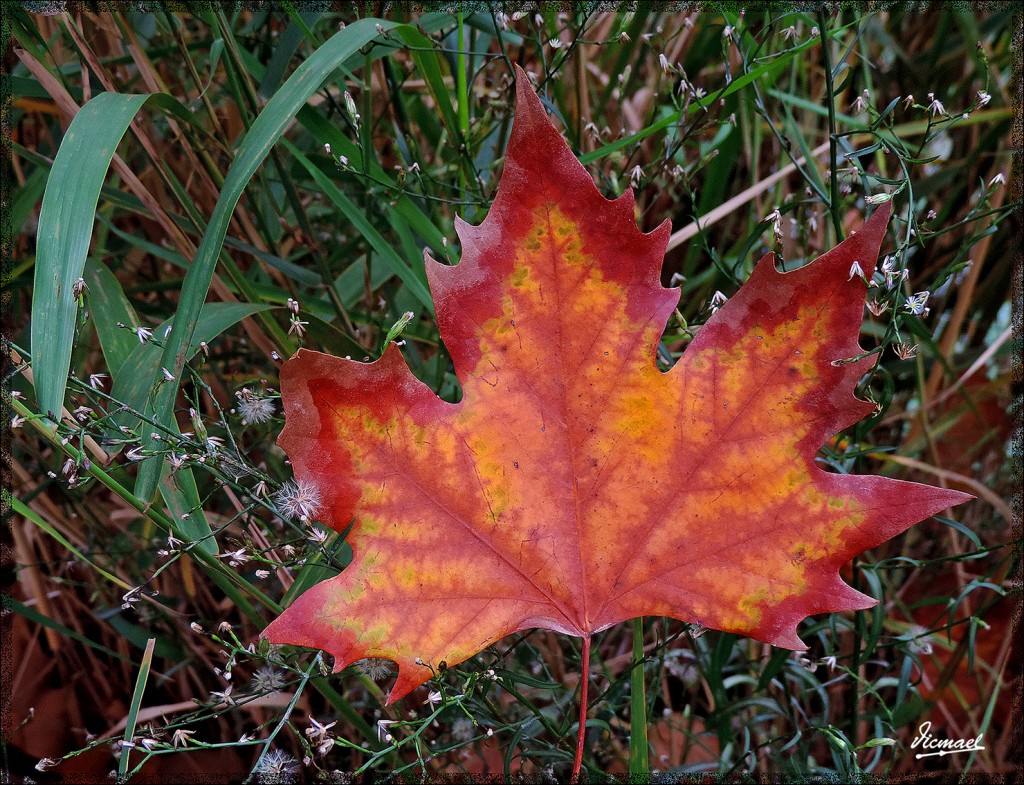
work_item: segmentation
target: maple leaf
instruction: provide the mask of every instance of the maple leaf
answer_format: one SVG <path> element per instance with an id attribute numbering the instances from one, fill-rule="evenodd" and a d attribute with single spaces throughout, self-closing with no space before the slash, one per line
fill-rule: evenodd
<path id="1" fill-rule="evenodd" d="M 347 534 L 354 560 L 342 573 L 307 590 L 265 631 L 271 642 L 315 647 L 333 654 L 335 671 L 365 657 L 390 658 L 400 666 L 389 704 L 432 677 L 431 665 L 455 665 L 516 630 L 540 627 L 582 637 L 642 615 L 667 616 L 798 650 L 797 623 L 812 614 L 868 608 L 876 602 L 843 583 L 837 571 L 855 555 L 888 540 L 921 519 L 971 498 L 966 494 L 881 477 L 828 474 L 814 461 L 820 445 L 873 410 L 853 390 L 873 359 L 842 362 L 856 356 L 867 285 L 849 272 L 855 260 L 870 277 L 885 232 L 889 206 L 880 207 L 859 231 L 813 263 L 783 275 L 766 255 L 743 287 L 708 320 L 670 372 L 656 368 L 656 348 L 679 292 L 661 287 L 659 276 L 670 223 L 644 235 L 636 228 L 632 191 L 606 201 L 548 119 L 522 71 L 518 73 L 516 114 L 497 197 L 482 225 L 455 224 L 464 249 L 457 267 L 425 260 L 440 331 L 464 390 L 460 403 L 446 403 L 413 376 L 395 344 L 369 365 L 301 349 L 281 370 L 286 426 L 279 440 L 300 482 L 317 490 L 323 503 L 322 521 Z"/>

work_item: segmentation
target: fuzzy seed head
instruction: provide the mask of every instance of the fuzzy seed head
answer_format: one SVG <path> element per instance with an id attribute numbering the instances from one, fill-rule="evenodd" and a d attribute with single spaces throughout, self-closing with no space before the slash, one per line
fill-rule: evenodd
<path id="1" fill-rule="evenodd" d="M 323 503 L 322 498 L 317 488 L 310 483 L 303 481 L 285 483 L 274 496 L 274 501 L 279 512 L 283 517 L 305 521 L 312 519 L 321 511 Z"/>

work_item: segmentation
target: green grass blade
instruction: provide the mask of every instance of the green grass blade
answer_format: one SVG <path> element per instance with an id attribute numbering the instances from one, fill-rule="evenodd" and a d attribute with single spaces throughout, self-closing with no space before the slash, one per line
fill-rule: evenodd
<path id="1" fill-rule="evenodd" d="M 37 257 L 33 291 L 31 331 L 31 352 L 37 399 L 41 411 L 58 419 L 64 399 L 77 315 L 77 304 L 73 292 L 74 282 L 81 277 L 89 247 L 100 190 L 114 152 L 130 123 L 149 96 L 102 93 L 87 103 L 72 120 L 54 160 L 41 206 L 38 226 Z"/>
<path id="2" fill-rule="evenodd" d="M 421 256 L 417 270 L 404 262 L 394 249 L 368 220 L 362 210 L 344 195 L 338 187 L 311 161 L 287 140 L 282 141 L 294 159 L 305 168 L 328 197 L 370 244 L 388 270 L 399 277 L 411 290 L 419 302 L 432 312 L 433 304 L 426 281 Z"/>
<path id="3" fill-rule="evenodd" d="M 375 161 L 368 161 L 364 170 L 359 147 L 344 135 L 340 130 L 321 115 L 308 107 L 304 107 L 296 117 L 310 133 L 315 135 L 317 139 L 330 144 L 334 153 L 345 155 L 350 161 L 350 166 L 367 171 L 378 181 L 386 184 L 388 189 L 399 190 L 394 178 Z M 409 196 L 402 194 L 391 209 L 403 217 L 412 229 L 417 232 L 427 245 L 440 255 L 444 249 L 444 234 Z"/>
<path id="4" fill-rule="evenodd" d="M 80 551 L 49 523 L 35 513 L 32 509 L 27 506 L 17 497 L 11 497 L 12 507 L 15 514 L 23 516 L 48 534 L 74 555 L 81 561 L 94 569 L 97 573 L 126 591 L 131 591 L 133 587 L 94 562 L 87 556 Z"/>
<path id="5" fill-rule="evenodd" d="M 152 661 L 156 638 L 150 638 L 147 642 L 140 666 L 140 668 L 128 714 L 123 739 L 125 743 L 119 763 L 119 781 L 123 781 L 128 768 L 130 744 L 135 732 L 136 722 L 142 699 L 148 679 Z"/>
<path id="6" fill-rule="evenodd" d="M 178 310 L 174 318 L 173 330 L 165 346 L 161 365 L 171 371 L 176 380 L 164 385 L 158 394 L 154 409 L 157 420 L 165 424 L 172 421 L 178 384 L 201 310 L 211 283 L 232 214 L 248 182 L 304 104 L 338 66 L 377 36 L 379 28 L 390 29 L 396 22 L 366 18 L 355 22 L 334 35 L 301 64 L 267 104 L 246 134 L 225 179 L 224 186 L 195 257 L 183 283 Z M 147 500 L 153 498 L 161 473 L 162 457 L 155 457 L 142 462 L 135 490 L 137 495 Z"/>
<path id="7" fill-rule="evenodd" d="M 431 51 L 436 44 L 414 27 L 402 25 L 395 29 L 395 33 L 409 48 L 409 52 L 417 69 L 421 74 L 440 115 L 452 139 L 460 139 L 460 121 L 451 100 L 451 91 L 445 82 L 439 64 L 443 59 L 438 52 Z"/>
<path id="8" fill-rule="evenodd" d="M 74 630 L 54 620 L 31 607 L 23 604 L 5 594 L 0 599 L 3 609 L 15 612 L 30 621 L 52 630 L 69 639 L 80 643 L 94 650 L 121 662 L 130 663 L 131 659 L 118 652 L 99 644 Z"/>

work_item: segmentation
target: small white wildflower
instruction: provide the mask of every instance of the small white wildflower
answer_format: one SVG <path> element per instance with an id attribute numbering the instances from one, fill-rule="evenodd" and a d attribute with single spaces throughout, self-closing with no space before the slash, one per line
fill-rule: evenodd
<path id="1" fill-rule="evenodd" d="M 135 462 L 143 460 L 145 457 L 143 454 L 141 446 L 137 446 L 129 450 L 125 453 L 125 457 L 129 460 Z"/>
<path id="2" fill-rule="evenodd" d="M 620 43 L 628 43 L 631 41 L 630 37 L 627 32 L 624 31 L 619 34 L 618 39 Z"/>
<path id="3" fill-rule="evenodd" d="M 89 375 L 89 385 L 94 389 L 98 389 L 102 386 L 105 379 L 109 378 L 107 374 L 101 373 L 95 373 Z"/>
<path id="4" fill-rule="evenodd" d="M 442 701 L 442 697 L 440 691 L 430 691 L 424 702 L 433 707 L 438 704 Z"/>
<path id="5" fill-rule="evenodd" d="M 142 327 L 137 327 L 134 331 L 140 343 L 144 343 L 149 340 L 152 336 L 152 330 L 148 328 Z"/>
<path id="6" fill-rule="evenodd" d="M 820 34 L 819 28 L 817 26 L 813 26 L 810 31 L 810 38 L 817 38 Z"/>
<path id="7" fill-rule="evenodd" d="M 265 579 L 270 576 L 271 572 L 265 569 L 258 569 L 254 572 L 256 577 L 261 580 Z"/>
<path id="8" fill-rule="evenodd" d="M 135 587 L 122 596 L 122 609 L 130 609 L 134 603 L 139 601 L 140 587 Z"/>
<path id="9" fill-rule="evenodd" d="M 903 101 L 904 105 L 904 109 L 907 109 L 914 104 L 915 100 L 913 95 L 909 94 Z"/>
<path id="10" fill-rule="evenodd" d="M 247 733 L 243 733 L 239 738 L 238 743 L 241 744 L 246 744 L 251 741 L 256 737 Z"/>
<path id="11" fill-rule="evenodd" d="M 223 691 L 211 691 L 210 696 L 213 699 L 218 703 L 224 703 L 229 705 L 233 705 L 233 700 L 231 697 L 233 686 L 229 684 Z"/>
<path id="12" fill-rule="evenodd" d="M 992 97 L 989 93 L 985 91 L 979 90 L 977 93 L 977 97 L 980 107 L 984 107 L 990 102 Z"/>
<path id="13" fill-rule="evenodd" d="M 776 245 L 781 245 L 782 241 L 782 232 L 781 225 L 782 217 L 779 209 L 777 206 L 766 218 L 766 220 L 771 222 L 774 239 Z"/>
<path id="14" fill-rule="evenodd" d="M 381 719 L 377 721 L 377 733 L 379 740 L 385 743 L 389 743 L 393 740 L 393 736 L 388 730 L 390 725 L 394 724 L 395 720 Z"/>
<path id="15" fill-rule="evenodd" d="M 305 521 L 315 517 L 322 508 L 322 498 L 316 487 L 310 483 L 305 481 L 285 483 L 274 496 L 275 505 L 283 517 L 294 518 Z"/>
<path id="16" fill-rule="evenodd" d="M 44 757 L 38 761 L 34 768 L 41 772 L 56 765 L 60 762 L 60 759 L 52 758 L 46 758 Z"/>
<path id="17" fill-rule="evenodd" d="M 230 566 L 235 567 L 241 566 L 251 558 L 247 554 L 245 548 L 240 548 L 240 549 L 222 554 L 218 554 L 220 558 L 225 559 L 229 561 Z"/>
<path id="18" fill-rule="evenodd" d="M 325 543 L 328 537 L 328 533 L 324 530 L 315 526 L 311 526 L 306 536 L 306 539 L 315 545 L 319 546 Z"/>
<path id="19" fill-rule="evenodd" d="M 667 57 L 664 53 L 659 53 L 659 63 L 661 68 L 664 73 L 669 73 L 671 69 L 671 65 Z"/>
<path id="20" fill-rule="evenodd" d="M 710 303 L 710 309 L 712 313 L 714 313 L 727 302 L 727 297 L 720 291 L 716 290 L 712 296 Z"/>
<path id="21" fill-rule="evenodd" d="M 306 736 L 312 739 L 322 739 L 326 737 L 330 729 L 335 725 L 337 721 L 332 722 L 325 724 L 321 723 L 311 716 L 310 719 L 311 726 L 305 730 Z"/>
<path id="22" fill-rule="evenodd" d="M 894 345 L 893 349 L 897 356 L 902 360 L 909 360 L 916 356 L 918 351 L 918 346 L 916 345 L 905 343 L 899 343 Z"/>
<path id="23" fill-rule="evenodd" d="M 23 424 L 27 421 L 27 418 L 19 415 L 15 415 L 10 422 L 10 429 L 16 429 L 21 428 Z"/>
<path id="24" fill-rule="evenodd" d="M 266 480 L 260 480 L 257 484 L 252 491 L 253 495 L 261 497 L 266 497 L 268 493 L 268 486 Z"/>
<path id="25" fill-rule="evenodd" d="M 723 28 L 722 35 L 723 38 L 727 38 L 731 37 L 735 29 L 732 25 L 727 25 Z"/>
<path id="26" fill-rule="evenodd" d="M 827 666 L 829 672 L 833 672 L 837 664 L 837 659 L 835 655 L 829 655 L 820 660 L 819 663 Z"/>
<path id="27" fill-rule="evenodd" d="M 89 290 L 83 278 L 79 277 L 72 285 L 72 291 L 73 295 L 76 300 L 81 300 L 83 295 Z"/>
<path id="28" fill-rule="evenodd" d="M 996 175 L 991 178 L 988 184 L 989 188 L 996 186 L 1002 185 L 1006 182 L 1004 173 L 999 171 Z"/>
<path id="29" fill-rule="evenodd" d="M 857 277 L 864 278 L 865 276 L 863 269 L 860 264 L 859 261 L 855 260 L 850 267 L 848 276 L 848 280 L 852 280 L 855 276 Z"/>
<path id="30" fill-rule="evenodd" d="M 288 332 L 289 335 L 294 334 L 297 338 L 302 339 L 305 334 L 305 328 L 309 323 L 308 321 L 300 320 L 297 316 L 293 315 L 290 320 L 290 324 Z"/>
<path id="31" fill-rule="evenodd" d="M 914 315 L 919 315 L 926 314 L 927 310 L 925 307 L 930 295 L 929 291 L 922 291 L 908 297 L 907 298 L 904 306 L 908 312 Z"/>
<path id="32" fill-rule="evenodd" d="M 174 376 L 166 367 L 161 367 L 161 372 L 163 377 L 166 382 L 170 382 L 174 380 Z"/>
<path id="33" fill-rule="evenodd" d="M 866 109 L 870 100 L 870 92 L 865 88 L 862 92 L 854 101 L 852 105 L 852 111 L 858 114 L 864 112 Z"/>
<path id="34" fill-rule="evenodd" d="M 946 111 L 943 105 L 934 95 L 934 93 L 929 93 L 928 96 L 929 103 L 926 109 L 934 116 L 937 114 L 945 114 Z"/>
<path id="35" fill-rule="evenodd" d="M 869 311 L 878 318 L 887 311 L 889 306 L 887 302 L 883 300 L 879 300 L 869 299 L 866 304 Z"/>
<path id="36" fill-rule="evenodd" d="M 190 628 L 195 632 L 199 634 L 205 634 L 205 631 L 202 626 L 195 622 L 190 623 Z"/>
<path id="37" fill-rule="evenodd" d="M 643 176 L 643 170 L 640 165 L 636 165 L 630 172 L 630 184 L 633 189 L 637 188 L 641 179 Z"/>
<path id="38" fill-rule="evenodd" d="M 552 37 L 554 38 L 549 39 L 548 43 L 549 47 L 555 50 L 560 49 L 562 45 L 562 41 L 556 37 Z"/>
<path id="39" fill-rule="evenodd" d="M 157 747 L 159 743 L 156 739 L 149 737 L 144 737 L 139 741 L 139 745 L 148 751 L 151 751 Z"/>
<path id="40" fill-rule="evenodd" d="M 937 216 L 937 212 L 933 209 L 929 209 L 929 211 L 927 212 L 925 220 L 930 221 L 934 220 Z"/>
<path id="41" fill-rule="evenodd" d="M 172 745 L 175 747 L 186 746 L 191 739 L 190 737 L 197 731 L 180 728 L 174 731 L 172 735 Z"/>
<path id="42" fill-rule="evenodd" d="M 212 436 L 207 436 L 205 440 L 205 445 L 208 452 L 214 453 L 220 450 L 223 446 L 223 439 Z"/>
<path id="43" fill-rule="evenodd" d="M 793 656 L 794 658 L 799 665 L 806 670 L 813 672 L 817 668 L 817 664 L 812 660 L 798 653 Z"/>
<path id="44" fill-rule="evenodd" d="M 791 25 L 783 30 L 782 34 L 785 40 L 788 41 L 795 37 L 797 34 L 797 30 L 795 26 Z"/>

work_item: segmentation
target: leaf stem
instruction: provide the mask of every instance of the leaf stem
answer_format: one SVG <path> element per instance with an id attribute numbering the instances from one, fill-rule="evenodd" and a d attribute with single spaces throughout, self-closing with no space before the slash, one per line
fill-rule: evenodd
<path id="1" fill-rule="evenodd" d="M 582 639 L 582 659 L 581 668 L 579 724 L 576 750 L 571 779 L 572 783 L 578 782 L 581 769 L 585 741 L 588 695 L 591 637 L 588 633 Z"/>

